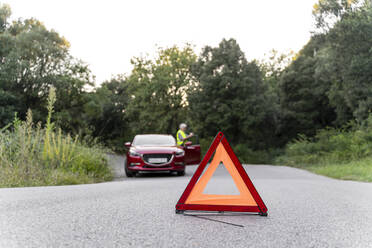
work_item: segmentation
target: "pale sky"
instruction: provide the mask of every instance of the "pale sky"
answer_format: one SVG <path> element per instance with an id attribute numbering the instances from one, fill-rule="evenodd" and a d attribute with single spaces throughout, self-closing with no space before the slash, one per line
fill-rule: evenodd
<path id="1" fill-rule="evenodd" d="M 310 31 L 313 27 L 312 8 L 316 0 L 229 0 L 182 0 L 133 0 L 129 1 L 121 0 L 90 1 L 86 0 L 0 0 L 2 4 L 7 2 L 12 8 L 13 18 L 25 18 L 34 17 L 44 23 L 47 28 L 56 30 L 71 43 L 71 54 L 87 63 L 96 77 L 97 85 L 117 74 L 128 74 L 131 70 L 130 59 L 135 56 L 154 55 L 157 46 L 168 47 L 175 45 L 181 46 L 188 43 L 194 44 L 198 55 L 204 45 L 216 46 L 224 38 L 235 38 L 248 59 L 260 59 L 273 48 L 282 52 L 292 50 L 296 52 L 306 44 L 310 37 Z"/>

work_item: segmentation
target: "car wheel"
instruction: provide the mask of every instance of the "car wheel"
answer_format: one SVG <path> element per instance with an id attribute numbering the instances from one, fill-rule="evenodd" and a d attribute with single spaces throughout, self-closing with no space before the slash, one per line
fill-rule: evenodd
<path id="1" fill-rule="evenodd" d="M 135 172 L 130 172 L 127 167 L 126 162 L 126 157 L 124 160 L 124 167 L 125 173 L 127 177 L 131 177 L 135 176 Z"/>
<path id="2" fill-rule="evenodd" d="M 185 170 L 181 171 L 178 171 L 177 174 L 179 176 L 184 176 L 185 174 Z"/>

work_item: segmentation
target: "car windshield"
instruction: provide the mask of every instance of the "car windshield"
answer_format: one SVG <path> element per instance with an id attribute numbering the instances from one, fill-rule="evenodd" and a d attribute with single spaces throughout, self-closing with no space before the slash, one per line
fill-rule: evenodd
<path id="1" fill-rule="evenodd" d="M 136 135 L 133 141 L 133 145 L 136 146 L 175 146 L 176 144 L 175 138 L 170 135 Z"/>

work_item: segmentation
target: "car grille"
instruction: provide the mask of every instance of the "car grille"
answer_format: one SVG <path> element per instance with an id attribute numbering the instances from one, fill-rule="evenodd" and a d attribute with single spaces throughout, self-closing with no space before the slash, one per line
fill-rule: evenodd
<path id="1" fill-rule="evenodd" d="M 173 156 L 172 154 L 143 154 L 143 159 L 146 163 L 154 165 L 161 165 L 169 163 L 172 160 Z M 150 162 L 152 158 L 153 159 L 160 159 L 162 158 L 166 158 L 166 162 Z"/>

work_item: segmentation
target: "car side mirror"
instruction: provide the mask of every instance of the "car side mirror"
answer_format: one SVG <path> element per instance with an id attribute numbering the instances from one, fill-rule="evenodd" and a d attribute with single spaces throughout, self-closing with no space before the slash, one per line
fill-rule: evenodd
<path id="1" fill-rule="evenodd" d="M 185 141 L 185 146 L 191 146 L 192 144 L 192 142 L 191 141 L 187 141 L 186 143 Z"/>
<path id="2" fill-rule="evenodd" d="M 131 146 L 131 142 L 126 142 L 125 145 L 125 147 L 130 148 Z"/>

